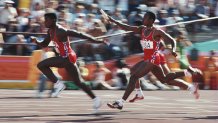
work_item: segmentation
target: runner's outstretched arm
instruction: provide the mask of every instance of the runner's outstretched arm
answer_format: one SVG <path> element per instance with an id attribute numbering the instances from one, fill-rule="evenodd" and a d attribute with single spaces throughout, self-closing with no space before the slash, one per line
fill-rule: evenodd
<path id="1" fill-rule="evenodd" d="M 67 35 L 69 36 L 76 37 L 84 39 L 88 39 L 88 40 L 93 42 L 94 43 L 103 43 L 105 42 L 101 41 L 94 37 L 88 34 L 76 31 L 77 30 L 67 30 Z"/>
<path id="2" fill-rule="evenodd" d="M 120 22 L 114 19 L 110 16 L 108 16 L 110 22 L 112 22 L 116 24 L 122 29 L 126 31 L 133 31 L 134 33 L 141 34 L 141 33 L 143 26 L 131 26 L 127 24 Z"/>

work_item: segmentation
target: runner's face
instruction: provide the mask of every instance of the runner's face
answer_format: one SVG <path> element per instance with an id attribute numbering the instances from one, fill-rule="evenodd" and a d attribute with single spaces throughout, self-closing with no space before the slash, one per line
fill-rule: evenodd
<path id="1" fill-rule="evenodd" d="M 150 19 L 148 15 L 145 14 L 143 19 L 143 23 L 145 26 L 153 24 L 152 19 Z"/>
<path id="2" fill-rule="evenodd" d="M 45 25 L 47 28 L 51 28 L 55 21 L 53 19 L 46 17 L 45 18 Z"/>

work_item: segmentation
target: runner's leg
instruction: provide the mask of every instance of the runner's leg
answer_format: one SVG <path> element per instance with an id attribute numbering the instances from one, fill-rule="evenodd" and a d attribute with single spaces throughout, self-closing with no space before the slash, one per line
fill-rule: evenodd
<path id="1" fill-rule="evenodd" d="M 134 68 L 135 66 L 134 71 L 131 72 L 130 80 L 128 85 L 122 98 L 124 100 L 126 100 L 132 92 L 134 90 L 136 82 L 140 79 L 138 78 L 140 78 L 147 74 L 147 73 L 153 69 L 154 64 L 153 64 L 149 62 L 142 61 L 138 63 L 134 66 Z"/>
<path id="2" fill-rule="evenodd" d="M 48 79 L 54 83 L 55 83 L 59 80 L 58 79 L 54 74 L 50 68 L 50 67 L 54 67 L 63 68 L 64 66 L 64 64 L 65 60 L 61 57 L 52 57 L 47 59 L 46 59 L 40 62 L 40 64 L 39 62 L 37 66 L 40 70 Z"/>
<path id="3" fill-rule="evenodd" d="M 175 79 L 176 78 L 182 77 L 185 76 L 184 71 L 174 72 L 168 73 L 166 76 L 164 73 L 162 67 L 159 66 L 161 65 L 155 65 L 154 69 L 152 69 L 152 72 L 157 78 L 159 80 L 163 83 L 168 83 L 170 81 Z"/>
<path id="4" fill-rule="evenodd" d="M 167 83 L 168 85 L 172 85 L 180 87 L 182 89 L 189 89 L 187 88 L 191 85 L 189 83 L 181 79 L 175 79 L 171 81 L 168 81 Z M 165 63 L 166 64 L 162 64 L 161 66 L 163 70 L 165 75 L 171 72 L 170 71 L 170 70 L 167 64 Z"/>
<path id="5" fill-rule="evenodd" d="M 83 80 L 80 74 L 80 72 L 76 64 L 74 64 L 70 62 L 66 62 L 65 68 L 68 73 L 68 75 L 72 77 L 73 81 L 74 82 L 76 82 L 74 83 L 84 91 L 93 99 L 96 97 L 89 87 L 87 86 L 82 82 Z"/>
<path id="6" fill-rule="evenodd" d="M 130 80 L 126 89 L 122 98 L 123 99 L 117 100 L 113 103 L 107 103 L 107 105 L 111 108 L 116 108 L 121 110 L 123 108 L 123 104 L 132 92 L 134 90 L 136 82 L 137 80 L 138 82 L 139 78 L 143 77 L 145 75 L 153 69 L 155 65 L 154 64 L 149 62 L 141 61 L 142 62 L 138 62 L 135 66 L 134 64 L 132 71 L 131 69 L 131 75 Z"/>
<path id="7" fill-rule="evenodd" d="M 143 100 L 144 98 L 143 92 L 142 92 L 140 84 L 140 80 L 139 79 L 136 81 L 135 88 L 136 94 L 133 98 L 128 101 L 130 102 L 134 102 L 138 100 Z M 140 64 L 139 63 L 141 62 L 137 63 L 139 64 L 137 64 L 132 68 L 131 69 L 131 73 L 134 73 L 138 68 L 139 70 Z"/>

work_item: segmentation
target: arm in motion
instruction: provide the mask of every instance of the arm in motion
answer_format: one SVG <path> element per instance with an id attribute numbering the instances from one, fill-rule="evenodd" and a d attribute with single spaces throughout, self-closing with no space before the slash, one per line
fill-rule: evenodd
<path id="1" fill-rule="evenodd" d="M 131 26 L 129 25 L 118 21 L 109 16 L 108 17 L 110 22 L 112 22 L 116 24 L 121 28 L 126 31 L 133 31 L 134 33 L 141 34 L 141 33 L 143 26 Z"/>
<path id="2" fill-rule="evenodd" d="M 158 31 L 160 34 L 161 38 L 165 41 L 170 41 L 170 42 L 172 46 L 172 55 L 174 55 L 176 57 L 177 56 L 176 51 L 176 42 L 170 35 L 165 32 L 161 30 L 158 30 Z"/>
<path id="3" fill-rule="evenodd" d="M 105 43 L 102 41 L 100 41 L 95 38 L 96 37 L 91 36 L 91 35 L 76 31 L 77 30 L 67 30 L 67 34 L 68 36 L 72 36 L 84 39 L 88 39 L 88 40 L 93 42 L 94 43 Z"/>

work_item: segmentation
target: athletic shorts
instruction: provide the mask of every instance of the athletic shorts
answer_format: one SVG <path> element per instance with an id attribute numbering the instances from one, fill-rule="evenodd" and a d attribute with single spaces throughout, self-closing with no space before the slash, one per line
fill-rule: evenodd
<path id="1" fill-rule="evenodd" d="M 70 62 L 75 63 L 76 63 L 77 59 L 77 57 L 75 53 L 73 52 L 72 52 L 68 54 L 68 58 Z"/>
<path id="2" fill-rule="evenodd" d="M 156 65 L 160 65 L 160 54 L 159 53 L 155 53 L 153 56 L 153 58 L 149 59 L 150 62 Z"/>
<path id="3" fill-rule="evenodd" d="M 160 53 L 159 52 L 160 62 L 161 65 L 166 64 L 166 60 L 164 54 Z"/>

